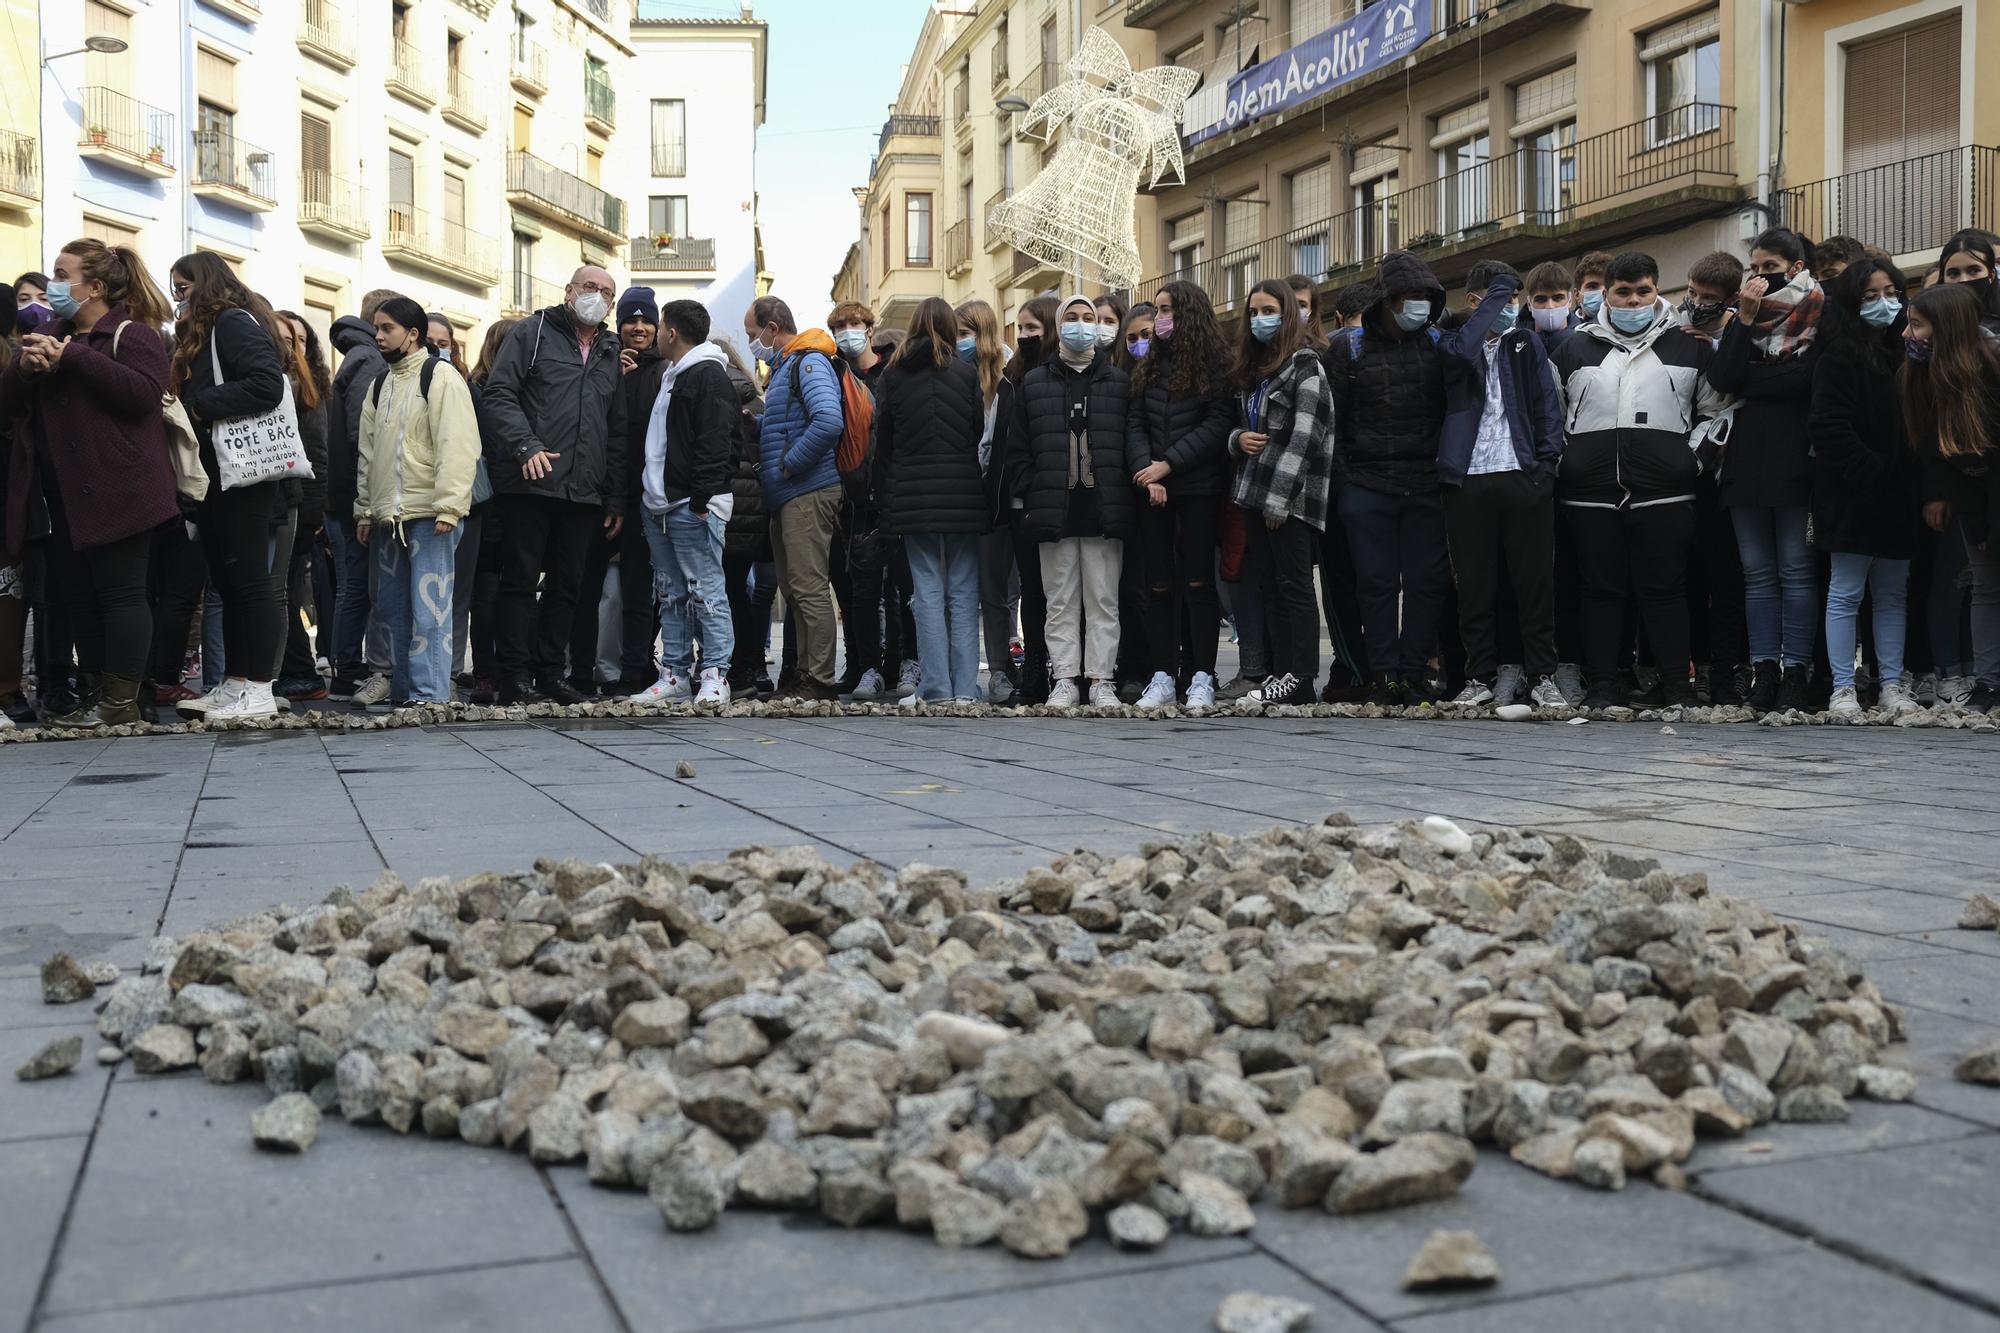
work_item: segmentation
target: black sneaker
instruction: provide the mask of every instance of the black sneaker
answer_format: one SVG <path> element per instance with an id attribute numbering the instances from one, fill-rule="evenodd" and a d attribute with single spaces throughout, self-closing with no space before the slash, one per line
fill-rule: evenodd
<path id="1" fill-rule="evenodd" d="M 1975 686 L 1967 702 L 1964 706 L 1966 710 L 1983 714 L 1991 714 L 2000 703 L 2000 694 L 1991 686 L 1982 683 Z"/>
<path id="2" fill-rule="evenodd" d="M 1619 706 L 1621 677 L 1616 673 L 1594 674 L 1590 676 L 1587 690 L 1582 706 L 1589 709 L 1605 709 Z"/>
<path id="3" fill-rule="evenodd" d="M 1776 706 L 1780 679 L 1778 664 L 1774 661 L 1760 661 L 1753 664 L 1751 684 L 1747 696 L 1749 706 L 1759 714 L 1773 711 Z"/>
<path id="4" fill-rule="evenodd" d="M 1709 701 L 1712 706 L 1739 706 L 1745 702 L 1743 683 L 1739 679 L 1737 670 L 1733 668 L 1718 668 L 1711 672 L 1709 691 Z"/>
<path id="5" fill-rule="evenodd" d="M 1331 674 L 1319 695 L 1320 701 L 1329 704 L 1352 704 L 1364 702 L 1368 698 L 1369 688 L 1366 682 Z"/>
<path id="6" fill-rule="evenodd" d="M 768 697 L 776 691 L 777 687 L 769 675 L 760 672 L 753 678 L 752 687 L 759 696 Z"/>
<path id="7" fill-rule="evenodd" d="M 527 679 L 520 677 L 505 677 L 499 683 L 496 695 L 496 702 L 499 706 L 507 707 L 537 703 L 542 701 L 541 697 Z"/>
<path id="8" fill-rule="evenodd" d="M 1699 706 L 1700 701 L 1696 688 L 1686 680 L 1679 682 L 1666 682 L 1662 690 L 1664 707 L 1673 708 L 1689 708 Z"/>
<path id="9" fill-rule="evenodd" d="M 1246 696 L 1244 702 L 1249 705 L 1267 707 L 1309 705 L 1313 700 L 1310 685 L 1291 673 L 1282 673 L 1268 678 L 1259 688 Z"/>
<path id="10" fill-rule="evenodd" d="M 1641 709 L 1655 709 L 1665 705 L 1667 694 L 1666 686 L 1663 677 L 1655 676 L 1650 685 L 1642 685 L 1635 681 L 1627 699 L 1629 706 Z"/>
<path id="11" fill-rule="evenodd" d="M 1406 706 L 1419 707 L 1434 705 L 1439 699 L 1439 692 L 1434 682 L 1421 675 L 1409 675 L 1402 679 L 1402 694 Z"/>
<path id="12" fill-rule="evenodd" d="M 28 700 L 23 691 L 17 690 L 0 697 L 0 709 L 14 722 L 19 725 L 30 725 L 36 720 L 36 714 L 34 704 Z"/>
<path id="13" fill-rule="evenodd" d="M 1393 677 L 1382 677 L 1371 683 L 1367 690 L 1365 699 L 1367 703 L 1383 707 L 1400 707 L 1407 704 L 1408 698 L 1402 681 Z"/>
<path id="14" fill-rule="evenodd" d="M 1791 665 L 1783 669 L 1775 701 L 1775 710 L 1781 712 L 1802 711 L 1810 707 L 1810 686 L 1805 665 Z"/>
<path id="15" fill-rule="evenodd" d="M 549 702 L 563 706 L 572 706 L 589 702 L 591 697 L 579 689 L 569 680 L 558 677 L 537 679 L 536 690 Z"/>

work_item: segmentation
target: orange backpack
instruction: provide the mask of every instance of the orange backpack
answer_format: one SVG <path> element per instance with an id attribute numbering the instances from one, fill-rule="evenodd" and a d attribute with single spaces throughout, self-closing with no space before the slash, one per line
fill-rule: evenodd
<path id="1" fill-rule="evenodd" d="M 872 460 L 874 403 L 870 390 L 852 374 L 843 357 L 835 355 L 828 358 L 838 384 L 842 403 L 842 430 L 836 446 L 836 467 L 842 481 L 849 489 L 866 490 Z M 790 371 L 791 396 L 805 407 L 808 430 L 814 420 L 810 401 L 801 394 L 800 374 L 804 356 L 794 358 Z"/>

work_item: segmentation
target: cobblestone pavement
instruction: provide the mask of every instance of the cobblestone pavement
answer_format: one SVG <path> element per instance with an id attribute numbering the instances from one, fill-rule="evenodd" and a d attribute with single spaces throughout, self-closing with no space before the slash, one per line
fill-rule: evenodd
<path id="1" fill-rule="evenodd" d="M 1658 855 L 1835 939 L 1909 1012 L 1912 1041 L 1890 1052 L 1923 1080 L 1911 1105 L 1858 1102 L 1844 1126 L 1779 1126 L 1696 1153 L 1685 1195 L 1637 1183 L 1612 1196 L 1546 1180 L 1488 1151 L 1458 1199 L 1358 1218 L 1267 1209 L 1244 1240 L 1175 1239 L 1152 1256 L 1125 1256 L 1094 1240 L 1058 1264 L 940 1249 L 923 1237 L 731 1212 L 713 1233 L 671 1237 L 644 1195 L 591 1188 L 581 1172 L 329 1121 L 304 1159 L 259 1156 L 245 1124 L 262 1090 L 83 1068 L 51 1084 L 0 1083 L 0 1330 L 517 1329 L 1156 1330 L 1209 1328 L 1221 1297 L 1243 1288 L 1312 1301 L 1315 1330 L 1493 1330 L 2000 1330 L 2000 1093 L 1951 1081 L 1950 1061 L 2000 1030 L 2000 936 L 1951 929 L 1966 894 L 1993 887 L 2000 856 L 2000 751 L 1987 736 L 1867 730 L 1390 722 L 833 719 L 477 726 L 353 735 L 243 733 L 13 747 L 0 756 L 0 1062 L 9 1071 L 48 1038 L 91 1025 L 89 1006 L 44 1007 L 34 969 L 54 949 L 136 968 L 146 940 L 395 869 L 408 877 L 527 865 L 536 856 L 701 858 L 746 843 L 815 843 L 834 856 L 961 865 L 977 878 L 1011 873 L 1075 847 L 1126 849 L 1157 832 L 1245 831 L 1345 810 L 1363 822 L 1427 814 L 1561 829 Z M 1505 1267 L 1499 1287 L 1464 1297 L 1408 1296 L 1396 1280 L 1426 1235 L 1439 1226 L 1479 1230 Z"/>

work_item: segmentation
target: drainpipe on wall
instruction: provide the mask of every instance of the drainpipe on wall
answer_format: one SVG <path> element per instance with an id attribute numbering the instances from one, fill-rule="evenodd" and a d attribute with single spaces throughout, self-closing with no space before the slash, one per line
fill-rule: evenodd
<path id="1" fill-rule="evenodd" d="M 192 252 L 189 175 L 196 167 L 192 153 L 194 122 L 191 115 L 192 101 L 188 95 L 193 86 L 192 0 L 180 0 L 180 27 L 181 37 L 179 59 L 181 81 L 176 102 L 182 112 L 180 129 L 187 154 L 182 172 L 176 174 L 174 181 L 179 197 L 181 241 L 180 255 Z"/>
<path id="2" fill-rule="evenodd" d="M 1757 181 L 1756 196 L 1759 203 L 1771 204 L 1773 148 L 1773 93 L 1776 82 L 1774 63 L 1783 60 L 1776 39 L 1776 0 L 1759 0 L 1759 18 L 1762 55 L 1762 65 L 1759 92 Z"/>

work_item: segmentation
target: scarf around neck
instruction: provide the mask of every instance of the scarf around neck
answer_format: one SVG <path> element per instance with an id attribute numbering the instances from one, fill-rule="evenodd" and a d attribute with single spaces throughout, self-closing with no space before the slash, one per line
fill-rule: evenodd
<path id="1" fill-rule="evenodd" d="M 1802 271 L 1784 285 L 1763 297 L 1755 319 L 1749 324 L 1757 344 L 1771 360 L 1777 360 L 1801 352 L 1816 335 L 1818 321 L 1824 302 L 1823 290 L 1808 270 Z"/>

